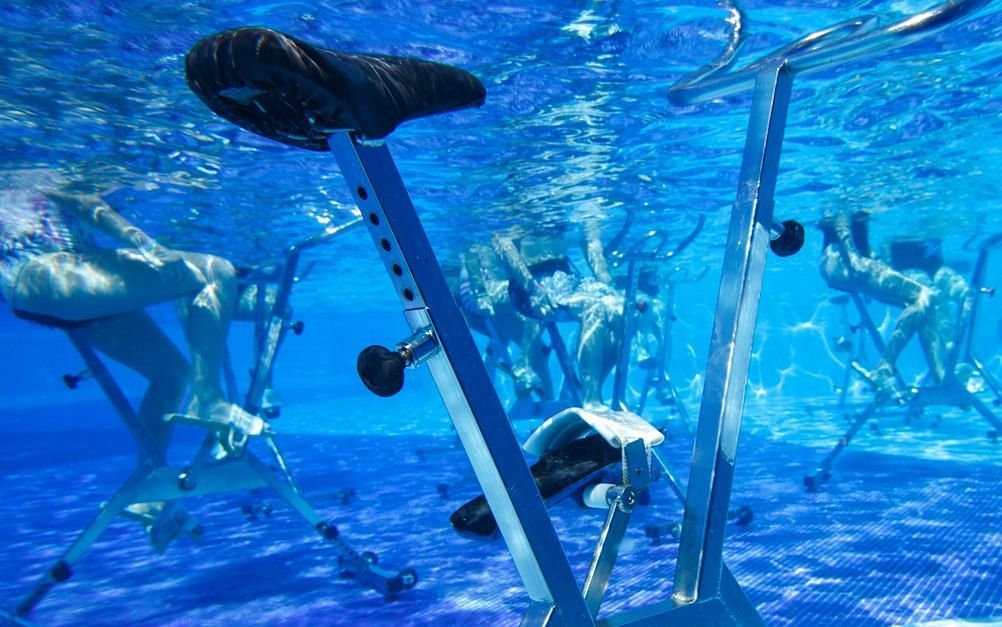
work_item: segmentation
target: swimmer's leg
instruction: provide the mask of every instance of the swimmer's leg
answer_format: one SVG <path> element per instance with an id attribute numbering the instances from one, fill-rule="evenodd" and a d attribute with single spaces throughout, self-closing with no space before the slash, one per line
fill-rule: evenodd
<path id="1" fill-rule="evenodd" d="M 599 394 L 601 391 L 601 385 L 609 376 L 614 368 L 618 363 L 623 340 L 624 324 L 621 307 L 617 310 L 607 307 L 606 314 L 604 340 L 602 346 Z"/>
<path id="2" fill-rule="evenodd" d="M 585 407 L 603 406 L 602 391 L 603 384 L 617 361 L 620 342 L 622 316 L 601 300 L 596 300 L 582 312 L 577 354 L 577 358 L 582 386 L 582 401 Z"/>
<path id="3" fill-rule="evenodd" d="M 194 296 L 207 287 L 207 280 L 200 268 L 189 260 L 190 253 L 166 250 L 158 256 L 156 264 L 150 262 L 132 248 L 81 253 L 48 253 L 34 258 L 25 265 L 18 276 L 14 297 L 13 308 L 67 320 L 85 320 L 137 311 L 158 303 Z"/>
<path id="4" fill-rule="evenodd" d="M 933 322 L 932 313 L 931 291 L 923 286 L 914 300 L 903 309 L 896 322 L 895 327 L 886 344 L 881 360 L 881 364 L 892 368 L 909 340 L 918 332 L 925 333 L 929 332 L 934 333 L 930 326 Z M 940 364 L 940 375 L 942 366 Z"/>
<path id="5" fill-rule="evenodd" d="M 549 400 L 554 398 L 554 386 L 549 363 L 550 349 L 543 340 L 542 325 L 533 320 L 526 320 L 523 326 L 523 339 L 521 345 L 530 367 L 535 374 L 538 381 L 539 393 L 542 400 Z"/>
<path id="6" fill-rule="evenodd" d="M 293 314 L 293 308 L 287 303 L 283 312 L 273 312 L 278 294 L 278 288 L 272 284 L 252 283 L 238 286 L 237 301 L 232 320 L 243 321 L 256 321 L 263 306 L 266 312 L 274 313 L 287 321 L 291 321 Z M 280 396 L 273 386 L 274 369 L 269 369 L 267 373 L 267 379 L 260 404 L 261 413 L 266 416 L 273 417 L 279 415 L 281 406 Z M 183 320 L 187 315 L 187 303 L 178 300 L 178 312 Z M 266 325 L 272 318 L 267 314 L 264 318 Z"/>
<path id="7" fill-rule="evenodd" d="M 163 419 L 166 414 L 178 411 L 189 382 L 189 366 L 181 352 L 150 317 L 142 310 L 115 316 L 96 319 L 80 327 L 78 332 L 96 349 L 113 360 L 136 372 L 148 381 L 148 386 L 138 409 L 138 416 L 148 430 L 159 453 L 165 453 L 170 439 L 171 425 Z"/>
<path id="8" fill-rule="evenodd" d="M 516 398 L 528 398 L 539 383 L 525 352 L 525 345 L 521 342 L 523 331 L 523 319 L 507 302 L 494 299 L 485 300 L 482 296 L 478 299 L 472 292 L 468 299 L 478 300 L 467 309 L 475 314 L 468 316 L 472 328 L 477 328 L 483 334 L 500 344 L 499 348 L 502 352 L 501 361 L 505 362 L 513 381 Z M 515 343 L 519 349 L 519 353 L 516 357 L 509 352 L 509 345 Z"/>
<path id="9" fill-rule="evenodd" d="M 948 338 L 941 336 L 933 316 L 929 316 L 927 320 L 922 324 L 918 331 L 919 340 L 935 383 L 941 383 L 945 376 L 945 368 Z"/>
<path id="10" fill-rule="evenodd" d="M 155 253 L 155 264 L 132 248 L 82 253 L 52 253 L 39 256 L 26 264 L 20 273 L 15 292 L 14 308 L 67 320 L 85 320 L 142 310 L 147 306 L 178 299 L 186 299 L 188 311 L 184 325 L 191 351 L 193 372 L 193 403 L 189 410 L 206 419 L 230 420 L 235 409 L 223 399 L 221 373 L 226 337 L 236 300 L 236 274 L 231 262 L 216 256 L 164 249 Z"/>
<path id="11" fill-rule="evenodd" d="M 877 391 L 876 400 L 879 405 L 890 399 L 897 399 L 899 403 L 904 401 L 904 395 L 898 386 L 898 378 L 895 373 L 895 366 L 898 358 L 910 339 L 918 333 L 930 367 L 937 381 L 942 379 L 943 367 L 942 356 L 934 330 L 931 326 L 934 322 L 930 302 L 927 297 L 929 290 L 924 290 L 920 297 L 902 311 L 888 340 L 880 360 L 873 371 L 866 371 L 859 365 L 853 362 L 854 369 L 873 384 Z"/>
<path id="12" fill-rule="evenodd" d="M 192 364 L 192 398 L 186 412 L 204 419 L 231 424 L 250 434 L 260 433 L 264 424 L 262 420 L 226 400 L 222 388 L 221 376 L 229 327 L 237 304 L 236 272 L 231 263 L 223 258 L 204 254 L 174 251 L 184 259 L 185 264 L 202 275 L 202 287 L 178 308 L 191 352 Z"/>

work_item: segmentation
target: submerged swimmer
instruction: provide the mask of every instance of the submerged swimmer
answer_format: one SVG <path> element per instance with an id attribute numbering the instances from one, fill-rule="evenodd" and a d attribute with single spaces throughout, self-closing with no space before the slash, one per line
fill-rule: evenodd
<path id="1" fill-rule="evenodd" d="M 163 456 L 169 443 L 170 427 L 163 416 L 178 411 L 190 382 L 192 393 L 186 412 L 206 420 L 229 424 L 251 436 L 260 433 L 266 425 L 262 419 L 225 400 L 220 379 L 229 324 L 237 302 L 236 277 L 232 264 L 221 257 L 166 248 L 115 211 L 98 196 L 72 195 L 56 191 L 40 192 L 8 188 L 0 193 L 0 294 L 17 316 L 57 328 L 73 328 L 102 353 L 142 375 L 149 383 L 137 413 Z M 190 349 L 191 365 L 143 309 L 167 301 L 180 301 L 179 313 Z M 126 245 L 115 249 L 100 247 L 93 237 L 99 231 Z"/>
<path id="2" fill-rule="evenodd" d="M 602 390 L 603 384 L 617 361 L 623 334 L 623 296 L 613 287 L 597 228 L 586 226 L 582 246 L 593 276 L 580 276 L 568 258 L 569 242 L 563 237 L 529 234 L 506 235 L 495 234 L 492 240 L 494 250 L 507 271 L 510 297 L 516 308 L 541 319 L 563 314 L 580 323 L 576 357 L 582 389 L 582 404 L 586 407 L 603 407 Z"/>
<path id="3" fill-rule="evenodd" d="M 890 246 L 890 263 L 896 269 L 932 290 L 933 323 L 942 354 L 949 354 L 953 349 L 962 329 L 958 328 L 957 322 L 966 320 L 972 303 L 968 301 L 970 287 L 965 278 L 944 263 L 941 247 L 941 240 L 934 238 L 919 240 L 904 239 L 892 242 Z"/>
<path id="4" fill-rule="evenodd" d="M 552 400 L 554 396 L 552 379 L 548 365 L 549 349 L 542 339 L 542 326 L 539 321 L 524 315 L 516 309 L 509 296 L 509 280 L 505 269 L 490 245 L 474 244 L 463 254 L 459 277 L 458 295 L 471 327 L 499 344 L 502 351 L 507 353 L 508 345 L 515 344 L 520 352 L 507 367 L 514 382 L 516 398 L 526 398 L 535 393 L 539 400 Z"/>
<path id="5" fill-rule="evenodd" d="M 910 339 L 917 333 L 932 375 L 937 382 L 942 380 L 945 374 L 945 343 L 939 336 L 936 317 L 936 292 L 928 282 L 917 279 L 895 269 L 877 257 L 870 248 L 868 227 L 869 213 L 857 212 L 850 216 L 843 214 L 827 217 L 818 225 L 824 236 L 820 268 L 824 279 L 833 288 L 858 293 L 888 305 L 902 308 L 879 362 L 872 372 L 865 371 L 857 364 L 852 365 L 876 386 L 878 403 L 893 398 L 903 400 L 902 392 L 898 387 L 895 371 L 896 360 Z"/>

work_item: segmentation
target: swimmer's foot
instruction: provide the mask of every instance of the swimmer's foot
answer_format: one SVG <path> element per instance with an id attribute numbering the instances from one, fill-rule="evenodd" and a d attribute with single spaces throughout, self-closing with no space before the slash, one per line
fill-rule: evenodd
<path id="1" fill-rule="evenodd" d="M 246 411 L 238 405 L 222 401 L 211 404 L 206 408 L 201 407 L 196 400 L 188 406 L 186 414 L 170 414 L 167 419 L 207 429 L 214 433 L 227 453 L 232 453 L 241 449 L 249 437 L 270 433 L 270 425 L 262 418 Z M 226 455 L 221 456 L 215 450 L 214 459 L 220 459 Z"/>
<path id="2" fill-rule="evenodd" d="M 541 380 L 538 375 L 527 365 L 521 362 L 515 364 L 511 369 L 511 374 L 514 380 L 515 392 L 516 398 L 528 398 L 534 393 L 541 397 L 545 396 L 545 391 Z"/>
<path id="3" fill-rule="evenodd" d="M 672 386 L 669 380 L 666 378 L 655 384 L 656 397 L 660 404 L 664 406 L 677 403 L 677 399 Z"/>
<path id="4" fill-rule="evenodd" d="M 148 535 L 152 546 L 159 553 L 163 553 L 172 541 L 182 535 L 186 535 L 196 540 L 201 540 L 204 533 L 203 529 L 193 517 L 177 502 L 164 503 L 159 501 L 154 503 L 138 503 L 130 505 L 122 511 L 123 515 L 140 523 Z"/>
<path id="5" fill-rule="evenodd" d="M 194 407 L 189 407 L 189 414 L 197 415 L 204 420 L 227 425 L 248 436 L 255 436 L 260 435 L 270 426 L 264 419 L 248 412 L 237 404 L 224 402 L 219 402 L 211 405 L 207 411 L 203 412 L 192 411 Z"/>
<path id="6" fill-rule="evenodd" d="M 856 361 L 851 361 L 850 365 L 855 372 L 872 386 L 875 392 L 875 402 L 878 406 L 893 402 L 899 405 L 904 405 L 908 402 L 905 395 L 898 387 L 893 370 L 889 365 L 882 363 L 871 371 L 866 369 Z"/>

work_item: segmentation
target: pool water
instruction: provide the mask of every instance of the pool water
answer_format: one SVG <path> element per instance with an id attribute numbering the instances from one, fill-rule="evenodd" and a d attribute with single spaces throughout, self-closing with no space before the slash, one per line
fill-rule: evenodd
<path id="1" fill-rule="evenodd" d="M 0 5 L 0 181 L 6 191 L 56 177 L 75 191 L 101 191 L 111 205 L 170 247 L 220 253 L 242 266 L 275 263 L 287 247 L 357 215 L 333 157 L 288 148 L 238 129 L 207 110 L 185 86 L 183 55 L 203 36 L 238 25 L 263 25 L 333 49 L 420 57 L 461 67 L 479 77 L 488 90 L 484 106 L 406 123 L 387 139 L 444 271 L 454 277 L 462 252 L 500 232 L 529 223 L 576 244 L 581 224 L 596 225 L 607 243 L 632 212 L 631 239 L 657 229 L 679 242 L 703 216 L 706 224 L 662 279 L 675 287 L 669 371 L 690 421 L 672 405 L 649 401 L 643 416 L 669 430 L 662 452 L 684 483 L 688 473 L 727 229 L 751 102 L 745 94 L 685 107 L 667 101 L 667 87 L 718 54 L 729 32 L 725 12 L 713 2 L 569 1 L 476 4 L 450 1 L 183 2 L 43 0 Z M 889 625 L 1002 620 L 1002 464 L 988 424 L 967 407 L 935 407 L 912 419 L 893 407 L 881 409 L 836 460 L 830 481 L 811 494 L 802 483 L 873 395 L 847 368 L 858 317 L 821 278 L 819 218 L 833 211 L 871 211 L 872 241 L 883 250 L 901 238 L 939 240 L 947 264 L 969 276 L 982 243 L 1002 229 L 997 199 L 1002 195 L 1002 12 L 993 4 L 917 44 L 796 80 L 778 181 L 775 216 L 804 222 L 808 240 L 799 255 L 768 259 L 731 503 L 755 512 L 750 524 L 729 524 L 724 560 L 769 625 Z M 334 553 L 273 493 L 239 493 L 193 500 L 187 507 L 207 532 L 199 543 L 183 538 L 158 555 L 136 523 L 119 519 L 29 617 L 41 624 L 517 624 L 529 602 L 503 542 L 481 543 L 458 537 L 447 518 L 479 490 L 429 373 L 409 370 L 403 393 L 385 400 L 368 394 L 354 372 L 355 355 L 369 344 L 393 345 L 409 332 L 368 235 L 355 228 L 306 253 L 291 302 L 306 331 L 283 344 L 274 374 L 283 409 L 274 426 L 305 497 L 359 550 L 374 551 L 389 569 L 414 568 L 420 583 L 391 602 L 341 576 Z M 134 444 L 95 384 L 66 389 L 61 376 L 84 368 L 63 333 L 17 319 L 0 309 L 0 399 L 0 609 L 11 609 L 120 485 L 135 464 Z M 651 503 L 636 510 L 617 562 L 601 615 L 669 598 L 678 540 L 646 532 L 681 521 L 682 510 L 662 478 L 651 487 Z M 870 12 L 892 21 L 929 7 L 924 2 L 754 2 L 741 4 L 749 26 L 741 59 L 749 61 L 814 30 Z M 583 580 L 604 516 L 567 500 L 550 510 L 577 579 Z M 996 378 L 1002 373 L 1002 300 L 985 290 L 971 332 L 975 354 Z M 235 375 L 246 386 L 252 347 L 250 325 L 236 323 L 229 337 Z M 906 382 L 924 375 L 924 357 L 914 341 L 898 361 Z M 185 343 L 171 306 L 161 304 L 150 312 L 181 347 Z M 198 446 L 197 433 L 181 428 L 171 457 L 183 465 Z M 867 307 L 886 338 L 899 311 L 872 301 Z M 986 286 L 1002 280 L 1001 245 L 986 253 Z M 112 366 L 129 399 L 139 400 L 143 381 Z M 513 426 L 522 438 L 538 423 L 520 420 Z M 512 384 L 501 377 L 498 394 L 509 402 Z M 871 346 L 859 358 L 872 365 L 879 355 Z M 570 345 L 576 329 L 561 325 Z M 990 390 L 977 393 L 992 408 Z"/>

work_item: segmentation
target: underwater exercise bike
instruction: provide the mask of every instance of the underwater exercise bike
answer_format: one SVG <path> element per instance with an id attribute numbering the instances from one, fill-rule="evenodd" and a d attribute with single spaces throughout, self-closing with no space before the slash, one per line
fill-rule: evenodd
<path id="1" fill-rule="evenodd" d="M 630 510 L 649 475 L 649 452 L 655 444 L 641 434 L 620 447 L 625 481 L 636 482 L 605 491 L 609 512 L 583 592 L 578 586 L 521 449 L 387 147 L 380 141 L 406 120 L 482 104 L 486 90 L 473 76 L 450 66 L 408 58 L 346 54 L 324 50 L 273 31 L 247 28 L 221 33 L 200 42 L 187 56 L 188 83 L 212 111 L 255 133 L 303 149 L 333 152 L 354 201 L 358 204 L 413 334 L 392 348 L 373 348 L 360 354 L 359 371 L 368 386 L 379 393 L 396 393 L 402 388 L 405 368 L 425 364 L 430 370 L 531 601 L 522 624 L 594 625 Z M 609 625 L 763 624 L 759 616 L 721 560 L 743 403 L 767 247 L 782 255 L 795 253 L 803 243 L 803 229 L 796 221 L 777 222 L 772 217 L 774 189 L 793 75 L 908 43 L 982 7 L 986 0 L 944 3 L 932 11 L 881 28 L 875 18 L 865 18 L 814 33 L 738 72 L 724 72 L 733 61 L 736 45 L 709 69 L 677 84 L 669 95 L 678 102 L 697 102 L 755 87 L 737 201 L 732 209 L 686 501 L 672 598 L 597 621 Z"/>
<path id="2" fill-rule="evenodd" d="M 187 536 L 197 540 L 205 533 L 197 521 L 177 504 L 182 499 L 225 493 L 272 490 L 291 507 L 336 551 L 339 576 L 351 578 L 391 600 L 416 584 L 417 574 L 411 569 L 392 571 L 379 564 L 375 553 L 355 551 L 333 523 L 326 521 L 306 500 L 294 478 L 279 447 L 276 433 L 267 426 L 259 433 L 251 434 L 232 425 L 181 414 L 169 414 L 165 420 L 205 431 L 205 435 L 192 461 L 184 466 L 170 466 L 165 452 L 142 422 L 108 367 L 72 322 L 61 326 L 57 320 L 45 319 L 47 326 L 63 329 L 83 359 L 87 369 L 63 376 L 64 383 L 72 391 L 91 378 L 97 383 L 138 444 L 140 457 L 136 469 L 109 500 L 102 505 L 98 514 L 46 572 L 10 614 L 0 612 L 0 619 L 21 623 L 54 587 L 72 578 L 74 566 L 119 515 L 139 523 L 148 530 L 154 548 L 162 553 L 176 537 Z M 279 348 L 287 332 L 302 334 L 303 323 L 291 321 L 289 302 L 293 285 L 306 274 L 297 272 L 301 254 L 361 224 L 360 216 L 287 248 L 280 263 L 268 269 L 248 269 L 242 276 L 243 285 L 255 284 L 256 296 L 253 366 L 246 393 L 241 397 L 227 352 L 224 373 L 230 398 L 252 414 L 268 407 L 264 401 Z M 261 459 L 250 447 L 255 440 L 265 443 L 269 455 Z M 161 511 L 148 511 L 135 505 L 166 502 Z M 244 515 L 270 511 L 270 506 L 254 505 Z M 266 298 L 267 286 L 274 286 L 273 298 Z"/>
<path id="3" fill-rule="evenodd" d="M 682 270 L 677 264 L 665 273 L 661 268 L 675 262 L 677 257 L 693 243 L 705 226 L 706 216 L 700 214 L 691 230 L 680 240 L 669 248 L 670 234 L 664 229 L 647 230 L 644 235 L 628 246 L 623 244 L 633 226 L 635 215 L 633 211 L 628 211 L 626 221 L 610 242 L 608 256 L 613 267 L 626 266 L 626 274 L 622 278 L 624 293 L 624 329 L 623 350 L 617 363 L 613 386 L 612 407 L 629 407 L 636 413 L 642 415 L 649 397 L 653 394 L 661 404 L 672 406 L 679 416 L 687 433 L 691 431 L 688 413 L 668 372 L 668 365 L 671 359 L 672 329 L 675 320 L 675 292 L 678 285 L 698 281 L 704 277 L 708 268 L 694 274 L 684 273 L 682 277 L 676 277 Z M 632 345 L 634 341 L 641 342 L 638 319 L 643 316 L 656 316 L 654 309 L 655 298 L 660 297 L 662 279 L 666 284 L 666 295 L 660 304 L 663 309 L 660 320 L 653 321 L 657 338 L 655 351 L 644 358 L 639 355 L 637 360 L 632 360 Z M 636 399 L 627 402 L 630 369 L 634 365 L 644 372 L 644 379 Z"/>
<path id="4" fill-rule="evenodd" d="M 985 366 L 984 360 L 977 355 L 973 339 L 983 298 L 995 296 L 996 286 L 988 282 L 987 270 L 989 255 L 1002 244 L 1002 234 L 994 234 L 981 243 L 969 281 L 967 292 L 956 312 L 942 380 L 934 381 L 931 373 L 926 373 L 924 381 L 914 385 L 907 385 L 897 367 L 893 367 L 895 380 L 904 393 L 890 408 L 902 410 L 907 423 L 918 418 L 928 406 L 948 406 L 975 410 L 989 426 L 985 438 L 996 443 L 1002 433 L 1002 419 L 977 394 L 982 391 L 992 396 L 993 407 L 1002 407 L 1002 386 Z M 844 406 L 844 398 L 853 372 L 858 374 L 858 360 L 862 357 L 867 338 L 879 356 L 884 353 L 884 341 L 863 297 L 857 292 L 839 295 L 837 303 L 844 308 L 851 302 L 856 308 L 858 320 L 839 341 L 847 351 L 854 351 L 851 362 L 847 363 L 840 398 L 840 407 Z M 857 436 L 865 424 L 875 417 L 882 404 L 874 399 L 852 418 L 846 431 L 810 474 L 804 475 L 805 491 L 814 492 L 831 477 L 832 466 L 839 455 Z M 968 381 L 977 381 L 984 390 L 968 385 Z M 843 310 L 843 320 L 849 320 Z"/>
<path id="5" fill-rule="evenodd" d="M 544 419 L 563 408 L 580 405 L 583 392 L 575 361 L 571 357 L 556 319 L 544 319 L 534 311 L 524 290 L 514 288 L 510 278 L 505 275 L 492 277 L 482 259 L 479 263 L 469 264 L 480 276 L 461 282 L 455 295 L 470 328 L 488 339 L 483 351 L 483 358 L 491 380 L 500 385 L 498 374 L 502 373 L 511 380 L 515 389 L 514 398 L 506 403 L 506 411 L 511 421 Z M 559 391 L 555 394 L 537 379 L 529 381 L 528 373 L 519 371 L 521 367 L 531 368 L 532 357 L 523 353 L 517 361 L 512 354 L 508 344 L 525 338 L 507 338 L 502 331 L 504 324 L 501 316 L 518 321 L 523 336 L 527 330 L 523 325 L 538 325 L 538 346 L 520 346 L 522 351 L 540 350 L 543 354 L 547 368 L 550 355 L 555 358 L 562 378 L 559 383 Z M 484 312 L 481 302 L 500 301 L 491 304 L 491 313 Z M 492 296 L 489 292 L 491 283 L 504 294 Z M 498 307 L 504 307 L 501 313 L 496 312 Z M 526 366 L 520 366 L 519 361 L 526 362 Z M 520 383 L 524 389 L 519 390 Z"/>

